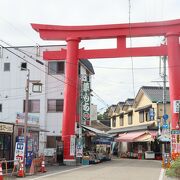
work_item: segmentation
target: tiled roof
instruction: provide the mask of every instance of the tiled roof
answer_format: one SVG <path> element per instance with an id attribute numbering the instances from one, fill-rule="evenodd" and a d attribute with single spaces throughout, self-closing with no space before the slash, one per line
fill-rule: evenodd
<path id="1" fill-rule="evenodd" d="M 134 99 L 130 98 L 129 98 L 125 101 L 124 105 L 131 105 L 129 106 L 133 105 L 134 101 Z"/>
<path id="2" fill-rule="evenodd" d="M 80 62 L 93 74 L 95 74 L 94 69 L 90 61 L 86 59 L 80 59 Z"/>
<path id="3" fill-rule="evenodd" d="M 110 130 L 110 127 L 109 127 L 105 125 L 99 121 L 94 120 L 92 121 L 91 122 L 91 127 L 92 127 L 96 129 L 103 131 L 107 131 Z M 110 121 L 109 120 L 109 122 L 110 122 Z"/>
<path id="4" fill-rule="evenodd" d="M 149 98 L 152 102 L 162 102 L 163 100 L 163 89 L 162 87 L 150 86 L 144 86 L 141 88 L 143 91 Z M 166 101 L 169 102 L 170 102 L 169 92 L 169 88 L 167 86 L 166 91 Z"/>

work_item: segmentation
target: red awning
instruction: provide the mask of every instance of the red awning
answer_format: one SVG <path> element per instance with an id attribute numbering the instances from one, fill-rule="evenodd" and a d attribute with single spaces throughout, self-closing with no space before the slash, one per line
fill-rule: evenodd
<path id="1" fill-rule="evenodd" d="M 116 138 L 116 142 L 136 142 L 149 141 L 153 141 L 157 135 L 157 132 L 155 131 L 141 131 L 139 132 L 131 132 L 124 134 L 120 134 L 118 138 Z"/>
<path id="2" fill-rule="evenodd" d="M 122 141 L 127 142 L 134 142 L 134 140 L 140 136 L 141 136 L 146 133 L 145 131 L 141 132 L 143 131 L 139 132 L 130 132 L 126 134 L 120 135 L 120 137 L 116 138 L 116 142 L 124 142 Z"/>
<path id="3" fill-rule="evenodd" d="M 153 136 L 151 137 L 155 139 L 157 137 L 158 133 L 157 131 L 147 131 Z"/>

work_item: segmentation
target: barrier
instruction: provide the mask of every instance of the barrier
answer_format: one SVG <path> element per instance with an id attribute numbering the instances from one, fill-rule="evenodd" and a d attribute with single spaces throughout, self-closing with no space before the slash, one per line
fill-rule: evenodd
<path id="1" fill-rule="evenodd" d="M 19 164 L 18 177 L 24 177 L 25 176 L 24 167 L 24 162 L 22 160 Z"/>
<path id="2" fill-rule="evenodd" d="M 4 159 L 1 159 L 0 162 L 1 166 L 0 171 L 0 173 L 1 171 L 4 177 L 7 176 L 11 176 L 15 174 L 17 175 L 18 170 L 19 168 L 18 169 L 19 164 L 19 160 L 8 160 L 8 161 Z M 11 169 L 10 166 L 13 166 Z"/>
<path id="3" fill-rule="evenodd" d="M 40 172 L 44 173 L 48 171 L 45 169 L 45 157 L 43 156 L 41 164 Z"/>
<path id="4" fill-rule="evenodd" d="M 29 174 L 32 175 L 40 171 L 42 163 L 43 158 L 41 157 L 33 159 L 31 165 L 30 169 Z"/>

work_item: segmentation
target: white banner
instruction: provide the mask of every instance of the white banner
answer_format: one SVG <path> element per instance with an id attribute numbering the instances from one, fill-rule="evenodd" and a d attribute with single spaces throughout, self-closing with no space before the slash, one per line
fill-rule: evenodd
<path id="1" fill-rule="evenodd" d="M 70 138 L 70 156 L 74 156 L 75 154 L 75 135 L 71 135 Z"/>
<path id="2" fill-rule="evenodd" d="M 14 165 L 17 165 L 18 164 L 17 160 L 22 161 L 24 161 L 24 155 L 25 147 L 25 143 L 21 142 L 16 142 L 15 151 L 14 156 L 14 160 L 16 160 L 14 163 Z"/>
<path id="3" fill-rule="evenodd" d="M 77 144 L 76 147 L 76 157 L 82 157 L 83 155 L 83 148 L 82 144 Z"/>
<path id="4" fill-rule="evenodd" d="M 180 100 L 174 100 L 173 103 L 173 113 L 179 113 L 180 109 Z"/>

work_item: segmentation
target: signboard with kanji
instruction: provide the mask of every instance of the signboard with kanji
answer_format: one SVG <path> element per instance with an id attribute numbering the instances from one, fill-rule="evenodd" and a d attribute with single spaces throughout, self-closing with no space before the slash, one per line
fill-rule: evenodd
<path id="1" fill-rule="evenodd" d="M 82 108 L 82 123 L 85 124 L 86 124 L 86 122 L 90 121 L 90 83 L 87 78 L 83 78 L 82 83 L 82 92 L 81 90 L 82 94 L 81 100 Z"/>
<path id="2" fill-rule="evenodd" d="M 180 130 L 172 130 L 171 133 L 172 149 L 172 151 L 173 153 L 180 152 Z"/>
<path id="3" fill-rule="evenodd" d="M 79 141 L 76 145 L 76 157 L 82 157 L 83 155 L 83 146 L 81 142 Z"/>
<path id="4" fill-rule="evenodd" d="M 173 103 L 173 113 L 179 113 L 180 109 L 180 100 L 174 100 Z"/>
<path id="5" fill-rule="evenodd" d="M 70 156 L 74 156 L 75 154 L 75 135 L 71 135 L 70 138 Z"/>
<path id="6" fill-rule="evenodd" d="M 15 150 L 14 157 L 15 162 L 14 163 L 16 166 L 18 164 L 17 160 L 22 161 L 24 161 L 24 155 L 25 147 L 25 143 L 23 142 L 16 142 Z"/>

